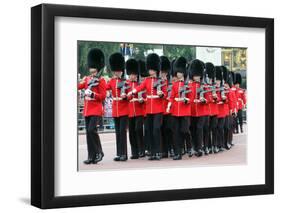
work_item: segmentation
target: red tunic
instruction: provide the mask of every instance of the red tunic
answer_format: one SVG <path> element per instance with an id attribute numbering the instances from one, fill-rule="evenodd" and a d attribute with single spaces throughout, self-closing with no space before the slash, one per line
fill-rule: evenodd
<path id="1" fill-rule="evenodd" d="M 145 107 L 144 109 L 145 103 L 141 103 L 138 101 L 139 95 L 140 94 L 134 94 L 128 97 L 129 105 L 129 117 L 144 116 L 145 112 Z M 128 81 L 128 83 L 130 87 L 128 90 L 128 92 L 131 91 L 138 86 L 138 82 L 134 81 Z M 144 101 L 146 96 L 144 92 L 142 95 Z"/>
<path id="2" fill-rule="evenodd" d="M 191 104 L 191 116 L 195 117 L 208 116 L 209 114 L 209 107 L 210 97 L 209 97 L 211 92 L 208 92 L 204 93 L 204 97 L 206 100 L 207 101 L 203 103 L 201 102 L 196 102 L 197 99 L 198 101 L 200 97 L 200 93 L 197 93 L 197 89 L 199 89 L 201 85 L 200 84 L 199 82 L 193 82 L 190 84 L 189 85 L 193 91 L 194 96 L 194 100 Z M 206 86 L 205 88 L 204 86 L 204 90 L 207 90 Z"/>
<path id="3" fill-rule="evenodd" d="M 127 116 L 129 113 L 129 107 L 128 100 L 124 99 L 121 98 L 121 88 L 118 88 L 118 83 L 122 81 L 120 78 L 113 78 L 107 83 L 106 88 L 107 90 L 111 90 L 112 92 L 113 101 L 112 106 L 112 116 L 115 117 Z M 129 90 L 126 90 L 126 94 L 127 92 Z"/>
<path id="4" fill-rule="evenodd" d="M 154 77 L 147 77 L 140 85 L 135 88 L 136 92 L 140 92 L 141 91 L 146 90 L 146 99 L 147 97 L 146 104 L 146 114 L 155 114 L 162 113 L 167 109 L 164 109 L 163 104 L 163 100 L 166 98 L 167 94 L 167 85 L 165 85 L 162 87 L 162 91 L 164 96 L 161 99 L 157 94 L 157 88 L 154 88 L 153 85 L 155 84 L 153 83 L 158 81 L 158 79 Z"/>
<path id="5" fill-rule="evenodd" d="M 171 95 L 169 99 L 169 102 L 171 102 L 172 106 L 170 111 L 173 116 L 178 116 L 176 117 L 185 116 L 191 116 L 191 104 L 194 100 L 194 96 L 193 91 L 192 89 L 191 92 L 185 94 L 185 97 L 189 99 L 190 100 L 186 103 L 185 103 L 182 101 L 181 101 L 177 99 L 182 97 L 181 94 L 180 90 L 184 85 L 184 81 L 176 81 L 178 82 L 174 82 L 172 88 Z M 189 90 L 189 88 L 186 89 Z"/>
<path id="6" fill-rule="evenodd" d="M 91 89 L 94 93 L 93 98 L 85 96 L 84 101 L 84 107 L 83 114 L 85 117 L 90 116 L 102 116 L 103 114 L 103 106 L 102 104 L 106 96 L 106 83 L 104 79 L 100 77 L 99 84 Z M 81 83 L 78 84 L 78 88 L 79 90 L 88 88 L 88 84 L 89 82 L 92 78 L 91 76 L 87 76 L 85 80 Z"/>
<path id="7" fill-rule="evenodd" d="M 170 111 L 169 113 L 166 111 L 168 103 L 169 101 L 167 96 L 164 100 L 163 98 L 163 103 L 162 101 L 164 110 L 164 115 L 170 114 Z M 169 84 L 168 80 L 166 80 L 167 90 L 168 88 L 168 84 Z M 168 97 L 168 93 L 167 91 L 167 95 Z"/>
<path id="8" fill-rule="evenodd" d="M 246 105 L 246 98 L 245 91 L 241 88 L 237 88 L 236 91 L 237 102 L 237 106 L 238 110 L 239 110 L 243 109 L 243 105 Z"/>
<path id="9" fill-rule="evenodd" d="M 223 101 L 222 99 L 221 92 L 221 90 L 218 94 L 218 99 L 217 103 L 218 107 L 218 112 L 217 117 L 220 118 L 224 118 L 226 115 L 225 106 L 225 102 L 226 104 L 228 100 L 227 100 L 227 96 L 225 93 L 226 99 L 226 100 Z"/>
<path id="10" fill-rule="evenodd" d="M 218 114 L 218 106 L 217 102 L 221 100 L 219 100 L 220 95 L 218 94 L 221 92 L 217 91 L 216 90 L 217 99 L 214 99 L 213 97 L 213 93 L 211 92 L 206 95 L 209 95 L 210 102 L 209 103 L 209 115 L 212 116 L 217 116 Z M 218 87 L 215 88 L 218 89 Z"/>

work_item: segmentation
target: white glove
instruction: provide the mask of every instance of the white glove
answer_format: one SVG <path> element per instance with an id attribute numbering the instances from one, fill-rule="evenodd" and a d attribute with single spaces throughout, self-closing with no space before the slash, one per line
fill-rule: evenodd
<path id="1" fill-rule="evenodd" d="M 91 96 L 93 93 L 90 89 L 86 89 L 85 92 L 85 96 L 91 97 Z"/>

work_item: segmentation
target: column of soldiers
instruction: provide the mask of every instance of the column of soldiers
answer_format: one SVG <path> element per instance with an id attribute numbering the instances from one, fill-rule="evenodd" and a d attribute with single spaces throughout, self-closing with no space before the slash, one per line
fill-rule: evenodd
<path id="1" fill-rule="evenodd" d="M 240 88 L 242 79 L 240 74 L 231 72 L 224 66 L 215 66 L 209 62 L 205 63 L 200 60 L 195 59 L 188 63 L 185 57 L 179 57 L 171 62 L 164 56 L 159 57 L 155 52 L 148 55 L 145 62 L 131 58 L 126 61 L 121 53 L 113 53 L 109 58 L 109 63 L 113 76 L 107 83 L 101 76 L 102 70 L 105 64 L 105 58 L 103 52 L 99 49 L 93 48 L 88 54 L 88 67 L 90 75 L 84 78 L 78 85 L 78 89 L 85 89 L 84 108 L 88 153 L 88 159 L 83 162 L 87 164 L 95 164 L 102 160 L 104 155 L 97 129 L 97 122 L 103 114 L 102 103 L 106 95 L 106 90 L 110 90 L 113 98 L 112 115 L 114 119 L 116 140 L 116 155 L 113 161 L 127 161 L 128 157 L 127 148 L 127 131 L 129 131 L 129 139 L 131 150 L 131 159 L 136 159 L 148 156 L 148 160 L 157 160 L 170 157 L 174 160 L 181 160 L 184 153 L 190 157 L 194 155 L 198 157 L 230 149 L 233 145 L 233 133 L 238 133 L 240 129 L 243 133 L 243 126 L 242 111 L 246 105 L 245 91 Z M 124 76 L 126 72 L 128 79 Z"/>

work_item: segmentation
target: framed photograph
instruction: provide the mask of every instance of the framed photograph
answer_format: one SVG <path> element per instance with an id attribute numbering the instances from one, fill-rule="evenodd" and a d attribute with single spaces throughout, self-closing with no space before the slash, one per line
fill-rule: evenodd
<path id="1" fill-rule="evenodd" d="M 270 18 L 247 17 L 109 8 L 62 5 L 42 4 L 31 8 L 31 184 L 31 204 L 40 208 L 53 208 L 100 205 L 238 196 L 269 194 L 274 193 L 274 20 Z"/>

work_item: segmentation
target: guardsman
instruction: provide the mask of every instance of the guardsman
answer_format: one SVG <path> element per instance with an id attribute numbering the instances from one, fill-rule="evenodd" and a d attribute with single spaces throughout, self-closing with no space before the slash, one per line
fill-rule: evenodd
<path id="1" fill-rule="evenodd" d="M 235 84 L 236 90 L 237 104 L 237 108 L 238 110 L 235 124 L 236 128 L 235 127 L 236 131 L 234 132 L 239 133 L 238 125 L 239 123 L 240 128 L 240 132 L 243 133 L 243 125 L 242 110 L 245 109 L 246 105 L 246 99 L 245 90 L 240 87 L 242 82 L 242 78 L 240 73 L 236 73 L 235 76 Z"/>
<path id="2" fill-rule="evenodd" d="M 221 66 L 215 66 L 216 76 L 216 82 L 217 86 L 219 89 L 219 93 L 217 102 L 218 106 L 218 112 L 217 119 L 218 117 L 217 136 L 217 142 L 219 151 L 224 151 L 224 134 L 225 118 L 227 113 L 225 111 L 225 104 L 227 101 L 227 97 L 225 92 L 224 83 L 224 79 L 223 70 Z"/>
<path id="3" fill-rule="evenodd" d="M 144 143 L 143 139 L 144 109 L 144 103 L 145 95 L 144 93 L 140 93 L 138 94 L 134 94 L 130 96 L 127 96 L 129 103 L 129 137 L 131 148 L 131 159 L 137 159 L 140 157 L 144 157 Z M 139 74 L 139 66 L 138 62 L 134 59 L 128 59 L 126 62 L 126 71 L 129 76 L 128 84 L 129 88 L 128 91 L 130 91 L 137 87 L 139 84 L 140 79 L 141 81 Z"/>
<path id="4" fill-rule="evenodd" d="M 112 115 L 114 119 L 116 139 L 116 147 L 117 149 L 116 156 L 113 161 L 127 161 L 127 137 L 126 135 L 129 111 L 128 102 L 126 95 L 129 87 L 128 83 L 124 77 L 125 60 L 121 53 L 117 52 L 112 54 L 109 59 L 110 68 L 114 75 L 112 79 L 107 83 L 106 90 L 111 90 L 113 99 L 112 108 Z"/>
<path id="5" fill-rule="evenodd" d="M 79 82 L 78 87 L 79 90 L 83 89 L 85 90 L 84 105 L 84 109 L 83 114 L 85 118 L 86 129 L 87 145 L 88 155 L 88 159 L 83 162 L 86 164 L 95 164 L 100 161 L 101 161 L 104 155 L 101 144 L 97 129 L 97 125 L 103 114 L 103 106 L 102 104 L 106 96 L 106 83 L 104 79 L 100 77 L 105 63 L 104 54 L 100 49 L 94 48 L 89 51 L 87 58 L 87 64 L 90 75 L 83 78 L 82 82 Z"/>
<path id="6" fill-rule="evenodd" d="M 232 82 L 232 78 L 231 74 L 227 69 L 225 66 L 221 66 L 223 71 L 224 85 L 224 92 L 226 96 L 226 100 L 224 103 L 225 116 L 224 133 L 224 143 L 223 148 L 227 149 L 228 151 L 231 147 L 231 146 L 232 140 L 231 142 L 232 134 L 232 113 L 235 113 L 235 109 L 236 99 L 235 91 L 232 89 L 231 88 L 233 83 Z"/>
<path id="7" fill-rule="evenodd" d="M 208 89 L 204 86 L 203 80 L 204 64 L 201 60 L 196 59 L 191 62 L 189 69 L 193 82 L 191 84 L 191 88 L 193 91 L 194 97 L 195 95 L 194 100 L 191 104 L 191 113 L 192 119 L 191 117 L 192 132 L 192 136 L 195 147 L 195 151 L 196 151 L 195 155 L 198 157 L 202 156 L 204 152 L 203 151 L 203 128 L 209 114 L 209 109 L 208 105 L 209 101 L 209 96 L 208 96 L 206 91 L 204 91 Z"/>
<path id="8" fill-rule="evenodd" d="M 218 87 L 216 86 L 215 77 L 215 67 L 211 62 L 207 62 L 205 65 L 206 69 L 206 73 L 208 76 L 210 89 L 211 91 L 210 93 L 206 93 L 209 95 L 210 102 L 209 103 L 209 129 L 205 136 L 204 145 L 204 146 L 209 148 L 209 152 L 210 154 L 214 153 L 218 153 L 217 136 L 217 127 L 218 121 L 217 117 L 218 113 L 218 107 L 217 102 L 219 94 Z"/>
<path id="9" fill-rule="evenodd" d="M 192 90 L 190 90 L 188 86 L 189 80 L 186 67 L 187 62 L 184 57 L 179 57 L 174 64 L 174 70 L 176 77 L 177 75 L 177 80 L 173 84 L 171 94 L 169 98 L 169 102 L 166 111 L 172 114 L 173 131 L 174 145 L 174 150 L 175 156 L 174 154 L 173 160 L 182 160 L 182 148 L 186 138 L 187 133 L 190 135 L 190 126 L 191 106 L 191 102 L 193 102 L 194 95 Z"/>
<path id="10" fill-rule="evenodd" d="M 144 99 L 143 109 L 144 127 L 144 153 L 139 153 L 140 157 L 149 156 L 150 156 L 151 152 L 150 145 L 148 137 L 148 128 L 146 116 L 146 91 L 142 91 L 142 94 L 143 92 L 145 98 Z M 139 68 L 139 75 L 140 79 L 139 83 L 143 82 L 149 75 L 147 70 L 146 69 L 145 61 L 141 60 L 138 60 Z"/>
<path id="11" fill-rule="evenodd" d="M 151 147 L 151 155 L 148 160 L 161 160 L 161 152 L 160 148 L 161 140 L 161 128 L 164 110 L 162 101 L 166 98 L 167 92 L 166 88 L 167 86 L 165 81 L 164 83 L 160 77 L 159 79 L 160 63 L 160 58 L 156 53 L 152 53 L 147 56 L 146 61 L 146 67 L 149 72 L 149 77 L 144 80 L 141 84 L 129 93 L 135 94 L 141 91 L 146 90 L 146 95 L 147 99 L 146 104 L 146 117 L 147 121 L 146 121 L 148 133 L 148 137 Z"/>
<path id="12" fill-rule="evenodd" d="M 163 116 L 163 122 L 161 130 L 162 136 L 161 151 L 162 149 L 162 158 L 168 158 L 169 149 L 172 145 L 173 138 L 171 117 L 171 113 L 169 112 L 164 111 Z M 166 82 L 167 88 L 167 95 L 166 99 L 163 99 L 163 108 L 166 109 L 168 104 L 168 95 L 170 95 L 171 94 L 172 82 L 171 68 L 171 64 L 169 60 L 166 56 L 161 56 L 160 59 L 160 74 L 163 81 Z"/>

